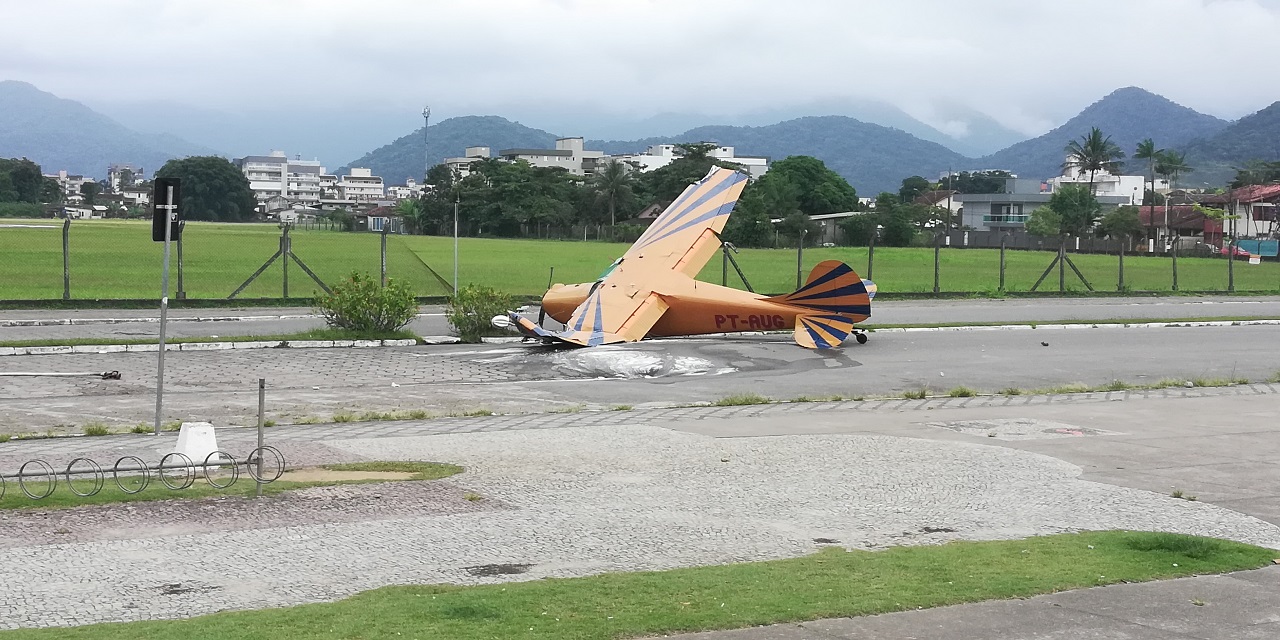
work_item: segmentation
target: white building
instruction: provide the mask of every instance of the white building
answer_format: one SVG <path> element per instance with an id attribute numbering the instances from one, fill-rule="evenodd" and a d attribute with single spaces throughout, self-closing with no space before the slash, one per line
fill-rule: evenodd
<path id="1" fill-rule="evenodd" d="M 584 150 L 584 139 L 580 137 L 558 138 L 555 149 L 530 149 L 518 148 L 499 150 L 498 158 L 511 162 L 523 160 L 536 167 L 557 167 L 566 169 L 570 174 L 582 176 L 594 174 L 597 165 L 606 155 L 601 151 Z"/>
<path id="2" fill-rule="evenodd" d="M 385 198 L 385 190 L 383 179 L 379 176 L 372 176 L 370 168 L 362 168 L 352 167 L 348 175 L 342 176 L 338 184 L 341 199 L 356 202 L 381 200 Z"/>
<path id="3" fill-rule="evenodd" d="M 412 199 L 420 196 L 422 192 L 422 186 L 418 184 L 416 180 L 409 178 L 403 186 L 399 185 L 389 186 L 386 187 L 386 193 L 388 198 L 398 200 Z"/>
<path id="4" fill-rule="evenodd" d="M 120 164 L 111 164 L 108 168 L 108 183 L 113 193 L 120 193 L 122 188 L 128 187 L 145 179 L 143 167 L 125 163 Z M 132 178 L 126 183 L 122 184 L 122 177 L 127 169 Z"/>
<path id="5" fill-rule="evenodd" d="M 645 152 L 641 153 L 609 156 L 609 158 L 624 162 L 633 163 L 643 171 L 653 170 L 670 164 L 680 157 L 676 152 L 677 147 L 673 144 L 650 145 Z M 731 146 L 718 146 L 707 153 L 711 157 L 740 165 L 754 178 L 758 178 L 767 172 L 770 160 L 766 157 L 739 156 L 735 155 L 735 148 Z"/>
<path id="6" fill-rule="evenodd" d="M 149 188 L 134 185 L 125 187 L 120 190 L 123 204 L 131 206 L 144 206 L 149 205 L 152 192 Z"/>
<path id="7" fill-rule="evenodd" d="M 74 175 L 68 174 L 66 170 L 61 170 L 56 174 L 42 174 L 46 178 L 54 180 L 58 183 L 64 194 L 69 199 L 76 199 L 80 198 L 80 186 L 87 182 L 94 182 L 93 178 L 89 178 L 82 175 Z"/>
<path id="8" fill-rule="evenodd" d="M 274 196 L 283 196 L 287 201 L 307 204 L 318 204 L 321 198 L 321 179 L 324 169 L 317 160 L 305 161 L 296 156 L 292 161 L 282 151 L 273 151 L 265 156 L 247 156 L 235 161 L 248 180 L 257 200 L 261 204 Z"/>
<path id="9" fill-rule="evenodd" d="M 454 176 L 459 179 L 470 175 L 470 167 L 473 162 L 480 160 L 489 159 L 491 155 L 490 147 L 486 146 L 472 146 L 466 148 L 462 157 L 455 157 L 445 158 L 444 164 L 452 170 Z"/>
<path id="10" fill-rule="evenodd" d="M 1092 178 L 1095 194 L 1100 197 L 1129 197 L 1129 204 L 1140 206 L 1144 204 L 1145 190 L 1148 183 L 1146 176 L 1136 175 L 1113 175 L 1105 171 L 1097 171 Z M 1083 171 L 1076 167 L 1067 167 L 1062 176 L 1052 178 L 1046 181 L 1048 192 L 1053 193 L 1065 185 L 1071 184 L 1088 186 L 1090 182 L 1089 171 Z M 1156 178 L 1154 188 L 1155 192 L 1167 192 L 1169 188 L 1168 180 Z"/>

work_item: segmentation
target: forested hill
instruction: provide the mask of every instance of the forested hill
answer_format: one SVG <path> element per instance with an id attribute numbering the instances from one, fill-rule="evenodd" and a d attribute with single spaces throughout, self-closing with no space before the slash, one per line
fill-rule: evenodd
<path id="1" fill-rule="evenodd" d="M 677 135 L 630 141 L 586 141 L 587 148 L 613 153 L 631 153 L 643 151 L 650 144 L 707 141 L 734 147 L 739 156 L 766 156 L 778 160 L 794 155 L 810 155 L 823 160 L 828 166 L 847 179 L 863 195 L 873 195 L 881 191 L 896 191 L 903 177 L 914 174 L 934 175 L 949 168 L 967 168 L 972 161 L 939 144 L 922 140 L 900 130 L 867 123 L 843 116 L 820 116 L 800 118 L 762 127 L 709 126 L 696 128 Z M 460 156 L 467 146 L 489 146 L 495 154 L 503 148 L 552 148 L 557 136 L 495 116 L 469 116 L 445 120 L 428 128 L 425 155 L 422 129 L 415 131 L 352 162 L 349 166 L 369 167 L 390 184 L 402 183 L 406 177 L 423 175 L 425 161 L 433 165 L 448 157 Z"/>
<path id="2" fill-rule="evenodd" d="M 403 184 L 406 178 L 422 179 L 426 167 L 440 164 L 445 158 L 462 156 L 466 147 L 489 146 L 494 154 L 505 148 L 553 148 L 557 135 L 531 128 L 498 116 L 463 116 L 444 120 L 428 127 L 425 152 L 423 130 L 420 128 L 364 155 L 338 170 L 344 172 L 351 166 L 371 168 L 373 174 L 382 176 L 387 184 Z"/>
<path id="3" fill-rule="evenodd" d="M 132 130 L 78 102 L 60 98 L 27 83 L 0 80 L 0 157 L 27 158 L 39 164 L 45 173 L 61 171 L 105 179 L 109 163 L 130 163 L 141 166 L 149 176 L 169 159 L 189 155 L 205 155 L 217 153 L 171 136 L 142 134 Z"/>
<path id="4" fill-rule="evenodd" d="M 1136 87 L 1118 89 L 1091 105 L 1062 125 L 1041 136 L 1015 144 L 1005 149 L 980 159 L 977 164 L 984 168 L 1004 169 L 1026 178 L 1042 179 L 1060 175 L 1065 155 L 1064 148 L 1070 141 L 1080 139 L 1095 126 L 1112 139 L 1128 157 L 1132 155 L 1138 143 L 1145 138 L 1152 138 L 1159 148 L 1172 148 L 1198 138 L 1211 136 L 1227 126 L 1227 122 L 1177 104 L 1163 97 Z M 1126 167 L 1130 172 L 1137 169 Z"/>

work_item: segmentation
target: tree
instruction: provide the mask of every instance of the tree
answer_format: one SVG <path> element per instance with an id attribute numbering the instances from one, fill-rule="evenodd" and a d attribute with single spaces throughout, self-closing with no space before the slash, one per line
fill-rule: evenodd
<path id="1" fill-rule="evenodd" d="M 1091 191 L 1080 186 L 1067 184 L 1052 194 L 1046 206 L 1060 217 L 1060 233 L 1067 234 L 1083 235 L 1092 229 L 1097 222 L 1101 208 L 1096 198 Z"/>
<path id="2" fill-rule="evenodd" d="M 718 144 L 710 142 L 686 143 L 678 143 L 674 145 L 676 155 L 686 159 L 697 161 L 709 160 L 711 151 L 718 148 Z"/>
<path id="3" fill-rule="evenodd" d="M 784 217 L 778 225 L 778 232 L 786 237 L 795 239 L 798 245 L 803 242 L 807 243 L 812 242 L 819 232 L 819 226 L 806 214 L 796 211 Z"/>
<path id="4" fill-rule="evenodd" d="M 844 244 L 848 246 L 865 246 L 869 244 L 879 222 L 877 215 L 870 213 L 862 213 L 845 218 L 839 224 L 842 234 Z"/>
<path id="5" fill-rule="evenodd" d="M 167 161 L 155 175 L 158 178 L 179 178 L 181 182 L 181 195 L 180 210 L 184 218 L 190 220 L 247 221 L 253 217 L 256 201 L 247 179 L 236 166 L 224 158 L 215 156 L 195 156 Z"/>
<path id="6" fill-rule="evenodd" d="M 910 203 L 926 191 L 930 189 L 931 185 L 928 180 L 920 176 L 910 176 L 902 181 L 899 193 L 899 196 L 902 203 Z"/>
<path id="7" fill-rule="evenodd" d="M 1185 153 L 1177 151 L 1164 151 L 1157 154 L 1155 165 L 1155 171 L 1169 180 L 1171 188 L 1176 183 L 1181 174 L 1193 172 L 1195 170 L 1187 164 L 1185 158 Z"/>
<path id="8" fill-rule="evenodd" d="M 17 202 L 40 203 L 45 181 L 39 165 L 25 158 L 19 159 L 0 158 L 0 202 Z"/>
<path id="9" fill-rule="evenodd" d="M 1068 157 L 1063 165 L 1063 169 L 1072 168 L 1089 173 L 1089 193 L 1094 193 L 1094 179 L 1097 171 L 1106 171 L 1113 174 L 1118 174 L 1122 166 L 1121 160 L 1125 155 L 1115 143 L 1111 141 L 1110 136 L 1104 136 L 1099 128 L 1093 127 L 1090 132 L 1078 141 L 1073 140 L 1065 147 Z"/>
<path id="10" fill-rule="evenodd" d="M 1132 239 L 1141 237 L 1144 231 L 1140 219 L 1137 207 L 1126 205 L 1118 208 L 1104 215 L 1099 225 L 1100 230 L 1105 236 L 1118 239 Z"/>
<path id="11" fill-rule="evenodd" d="M 971 172 L 965 171 L 952 174 L 939 183 L 940 187 L 966 194 L 988 194 L 1003 193 L 1005 189 L 1005 181 L 1013 176 L 1008 172 L 999 170 Z"/>
<path id="12" fill-rule="evenodd" d="M 856 191 L 843 177 L 826 167 L 822 160 L 809 156 L 791 156 L 773 164 L 767 173 L 756 181 L 762 189 L 775 189 L 776 193 L 794 192 L 798 210 L 808 215 L 816 215 L 857 210 L 858 200 Z M 775 211 L 773 213 L 782 217 L 791 211 Z"/>
<path id="13" fill-rule="evenodd" d="M 124 168 L 120 171 L 118 180 L 119 186 L 119 190 L 122 190 L 133 185 L 135 178 L 134 172 L 128 168 Z"/>
<path id="14" fill-rule="evenodd" d="M 1250 185 L 1265 184 L 1280 181 L 1280 161 L 1270 162 L 1254 159 L 1246 162 L 1244 167 L 1232 167 L 1236 171 L 1236 175 L 1229 186 L 1234 189 Z"/>
<path id="15" fill-rule="evenodd" d="M 395 209 L 396 214 L 406 221 L 412 232 L 420 233 L 422 228 L 421 209 L 418 200 L 406 199 L 397 203 Z"/>
<path id="16" fill-rule="evenodd" d="M 1133 157 L 1138 160 L 1146 160 L 1148 163 L 1148 170 L 1150 178 L 1150 193 L 1155 193 L 1155 167 L 1158 157 L 1165 152 L 1165 150 L 1156 148 L 1155 144 L 1151 138 L 1147 138 L 1138 144 Z M 1154 204 L 1151 199 L 1144 198 L 1144 202 L 1148 204 Z"/>
<path id="17" fill-rule="evenodd" d="M 743 193 L 731 214 L 720 237 L 725 241 L 741 247 L 768 247 L 773 237 L 773 227 L 769 213 L 762 194 L 758 191 L 749 189 Z"/>
<path id="18" fill-rule="evenodd" d="M 610 227 L 616 226 L 616 207 L 619 202 L 629 200 L 633 195 L 631 187 L 633 181 L 632 170 L 626 163 L 615 159 L 611 159 L 598 169 L 592 179 L 591 187 L 596 193 L 599 199 L 607 202 Z"/>
<path id="19" fill-rule="evenodd" d="M 1060 235 L 1062 227 L 1062 217 L 1048 206 L 1042 206 L 1034 210 L 1029 216 L 1025 224 L 1026 231 L 1033 236 L 1050 237 Z"/>
<path id="20" fill-rule="evenodd" d="M 87 181 L 80 185 L 79 190 L 80 193 L 84 198 L 85 203 L 91 206 L 94 205 L 96 196 L 102 191 L 101 185 L 95 182 Z"/>

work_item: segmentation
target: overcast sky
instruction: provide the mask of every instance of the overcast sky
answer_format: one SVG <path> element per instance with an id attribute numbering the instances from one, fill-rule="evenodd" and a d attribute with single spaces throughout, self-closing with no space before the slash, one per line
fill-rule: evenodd
<path id="1" fill-rule="evenodd" d="M 1136 84 L 1206 113 L 1235 119 L 1280 99 L 1275 77 L 1276 43 L 1280 35 L 1280 0 L 865 0 L 523 0 L 438 2 L 427 0 L 116 0 L 0 1 L 0 79 L 24 80 L 60 96 L 92 103 L 165 99 L 233 111 L 267 103 L 289 108 L 320 104 L 361 109 L 418 111 L 429 102 L 439 117 L 526 107 L 566 109 L 641 118 L 664 112 L 732 113 L 841 98 L 884 100 L 941 129 L 950 128 L 937 107 L 950 102 L 975 108 L 1026 134 L 1041 134 L 1115 88 Z"/>

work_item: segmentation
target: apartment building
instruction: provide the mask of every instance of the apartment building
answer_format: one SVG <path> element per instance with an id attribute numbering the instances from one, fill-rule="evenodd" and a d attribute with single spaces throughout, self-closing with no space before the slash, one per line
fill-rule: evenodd
<path id="1" fill-rule="evenodd" d="M 641 171 L 647 171 L 659 168 L 667 165 L 679 158 L 676 145 L 672 144 L 650 145 L 643 153 L 627 154 L 610 156 L 608 158 L 635 164 Z M 737 156 L 733 146 L 719 146 L 709 151 L 708 156 L 740 165 L 753 178 L 758 178 L 767 172 L 770 161 L 769 157 L 749 156 Z"/>
<path id="2" fill-rule="evenodd" d="M 110 189 L 113 193 L 120 193 L 123 188 L 129 187 L 136 183 L 144 180 L 145 176 L 143 167 L 127 163 L 121 163 L 119 164 L 110 164 L 108 168 L 108 182 Z"/>
<path id="3" fill-rule="evenodd" d="M 352 167 L 349 174 L 341 177 L 338 186 L 340 193 L 340 199 L 358 202 L 381 200 L 385 198 L 385 187 L 382 177 L 371 175 L 371 169 Z"/>
<path id="4" fill-rule="evenodd" d="M 601 151 L 584 150 L 584 138 L 579 137 L 557 138 L 555 149 L 537 149 L 517 148 L 500 150 L 497 157 L 510 162 L 523 160 L 536 167 L 557 167 L 566 169 L 570 174 L 582 176 L 594 174 L 596 167 L 606 155 Z"/>
<path id="5" fill-rule="evenodd" d="M 293 203 L 300 203 L 305 205 L 319 204 L 321 197 L 321 176 L 325 171 L 317 160 L 306 161 L 297 156 L 292 160 L 282 151 L 272 151 L 266 156 L 246 156 L 235 161 L 236 166 L 241 169 L 248 180 L 258 202 L 264 205 L 271 197 L 280 196 Z"/>

